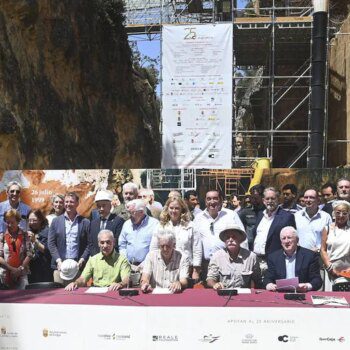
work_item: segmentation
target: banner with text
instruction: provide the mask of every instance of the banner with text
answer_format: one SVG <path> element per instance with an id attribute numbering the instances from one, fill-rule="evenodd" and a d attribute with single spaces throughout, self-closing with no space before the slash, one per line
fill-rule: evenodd
<path id="1" fill-rule="evenodd" d="M 162 35 L 162 116 L 163 121 L 162 156 L 162 167 L 171 168 L 231 168 L 232 144 L 232 30 L 232 24 L 217 24 L 215 25 L 199 25 L 163 26 Z"/>

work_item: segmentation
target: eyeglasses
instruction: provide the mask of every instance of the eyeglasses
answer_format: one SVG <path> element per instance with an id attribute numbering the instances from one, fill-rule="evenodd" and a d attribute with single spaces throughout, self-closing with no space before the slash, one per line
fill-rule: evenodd
<path id="1" fill-rule="evenodd" d="M 10 190 L 9 192 L 12 194 L 20 194 L 20 190 Z"/>

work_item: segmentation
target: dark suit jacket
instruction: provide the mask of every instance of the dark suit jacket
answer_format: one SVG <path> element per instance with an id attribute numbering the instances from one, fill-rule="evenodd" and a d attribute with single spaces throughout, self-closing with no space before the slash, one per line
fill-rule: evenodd
<path id="1" fill-rule="evenodd" d="M 93 219 L 90 224 L 89 233 L 89 247 L 91 256 L 92 256 L 100 252 L 97 236 L 100 231 L 101 221 L 100 217 L 96 218 L 98 219 Z M 116 249 L 118 252 L 118 240 L 122 227 L 124 223 L 124 220 L 115 214 L 110 214 L 110 215 L 107 221 L 105 229 L 110 230 L 113 232 L 114 237 L 116 241 Z"/>
<path id="2" fill-rule="evenodd" d="M 282 228 L 289 226 L 296 228 L 295 220 L 294 215 L 286 211 L 279 207 L 276 213 L 268 233 L 265 250 L 266 255 L 267 255 L 281 248 L 280 233 Z M 256 224 L 254 228 L 254 239 L 256 236 L 256 231 L 263 217 L 263 212 L 258 212 Z"/>
<path id="3" fill-rule="evenodd" d="M 320 274 L 319 258 L 318 254 L 312 251 L 302 247 L 298 247 L 297 249 L 295 265 L 295 276 L 299 278 L 299 283 L 311 283 L 312 287 L 312 290 L 318 290 L 322 285 L 322 280 Z M 275 283 L 276 280 L 286 278 L 286 270 L 285 257 L 283 249 L 281 249 L 273 253 L 268 256 L 268 268 L 265 275 L 264 282 L 265 288 L 268 283 Z"/>
<path id="4" fill-rule="evenodd" d="M 65 219 L 64 214 L 63 214 L 53 219 L 52 223 L 49 230 L 48 243 L 48 247 L 50 251 L 52 257 L 51 266 L 54 270 L 57 268 L 56 260 L 60 258 L 62 259 L 62 261 L 66 259 L 66 242 Z M 78 221 L 79 248 L 78 259 L 83 258 L 86 262 L 90 255 L 88 243 L 88 237 L 89 227 L 90 221 L 87 219 L 79 215 L 77 219 Z"/>

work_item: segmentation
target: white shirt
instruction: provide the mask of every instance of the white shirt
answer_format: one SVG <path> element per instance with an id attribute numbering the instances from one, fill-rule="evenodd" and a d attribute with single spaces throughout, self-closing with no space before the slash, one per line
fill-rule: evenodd
<path id="1" fill-rule="evenodd" d="M 237 213 L 229 209 L 222 208 L 215 219 L 211 217 L 206 209 L 200 213 L 196 215 L 196 216 L 193 222 L 196 229 L 199 233 L 202 241 L 203 251 L 203 258 L 209 261 L 215 251 L 225 248 L 224 242 L 220 240 L 219 235 L 222 230 L 229 224 L 237 224 L 245 233 L 245 229 Z M 241 247 L 248 249 L 248 243 L 246 239 L 245 241 L 241 243 Z"/>
<path id="2" fill-rule="evenodd" d="M 299 211 L 294 214 L 295 218 L 296 226 L 299 238 L 299 245 L 303 247 L 311 250 L 315 250 L 320 249 L 321 245 L 322 233 L 323 228 L 333 222 L 330 215 L 324 211 L 320 210 L 311 218 L 307 215 L 306 208 L 300 211 Z"/>
<path id="3" fill-rule="evenodd" d="M 191 266 L 201 266 L 202 254 L 202 247 L 200 235 L 194 227 L 193 222 L 189 222 L 186 226 L 184 225 L 178 225 L 174 226 L 170 220 L 165 226 L 159 225 L 158 230 L 166 229 L 172 231 L 176 238 L 176 250 L 187 256 L 189 259 Z M 150 251 L 153 250 L 158 250 L 158 241 L 157 234 L 153 235 L 150 247 Z"/>
<path id="4" fill-rule="evenodd" d="M 253 251 L 258 255 L 265 255 L 266 253 L 265 249 L 266 245 L 267 238 L 269 230 L 275 217 L 276 211 L 271 214 L 273 215 L 269 216 L 268 215 L 266 210 L 263 211 L 263 216 L 258 226 L 257 227 L 256 233 L 256 237 L 254 241 L 254 247 Z"/>

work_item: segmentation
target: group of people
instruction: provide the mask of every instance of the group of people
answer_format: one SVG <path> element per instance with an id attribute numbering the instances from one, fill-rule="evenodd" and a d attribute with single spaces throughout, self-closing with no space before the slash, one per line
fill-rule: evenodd
<path id="1" fill-rule="evenodd" d="M 340 178 L 336 185 L 327 182 L 321 189 L 309 188 L 302 192 L 303 201 L 298 200 L 297 187 L 293 184 L 286 184 L 281 190 L 261 185 L 253 186 L 242 208 L 238 196 L 232 196 L 232 202 L 225 203 L 221 193 L 218 189 L 209 190 L 205 196 L 205 208 L 200 209 L 197 191 L 187 191 L 183 197 L 179 191 L 171 191 L 164 206 L 155 200 L 153 191 L 148 189 L 139 190 L 136 184 L 129 182 L 123 185 L 122 204 L 110 190 L 98 190 L 95 197 L 95 206 L 89 219 L 78 214 L 79 198 L 75 192 L 69 192 L 64 195 L 57 194 L 52 197 L 52 212 L 47 216 L 40 210 L 33 210 L 20 200 L 22 186 L 16 182 L 10 182 L 7 187 L 7 200 L 0 204 L 0 281 L 3 288 L 24 289 L 28 283 L 49 282 L 57 283 L 70 290 L 89 285 L 107 287 L 112 290 L 136 286 L 146 293 L 156 288 L 166 288 L 175 293 L 196 284 L 215 289 L 244 287 L 249 288 L 265 288 L 271 291 L 279 290 L 277 280 L 299 278 L 295 290 L 302 292 L 321 289 L 330 290 L 335 283 L 350 281 L 350 233 L 349 224 L 350 202 L 350 180 Z"/>

